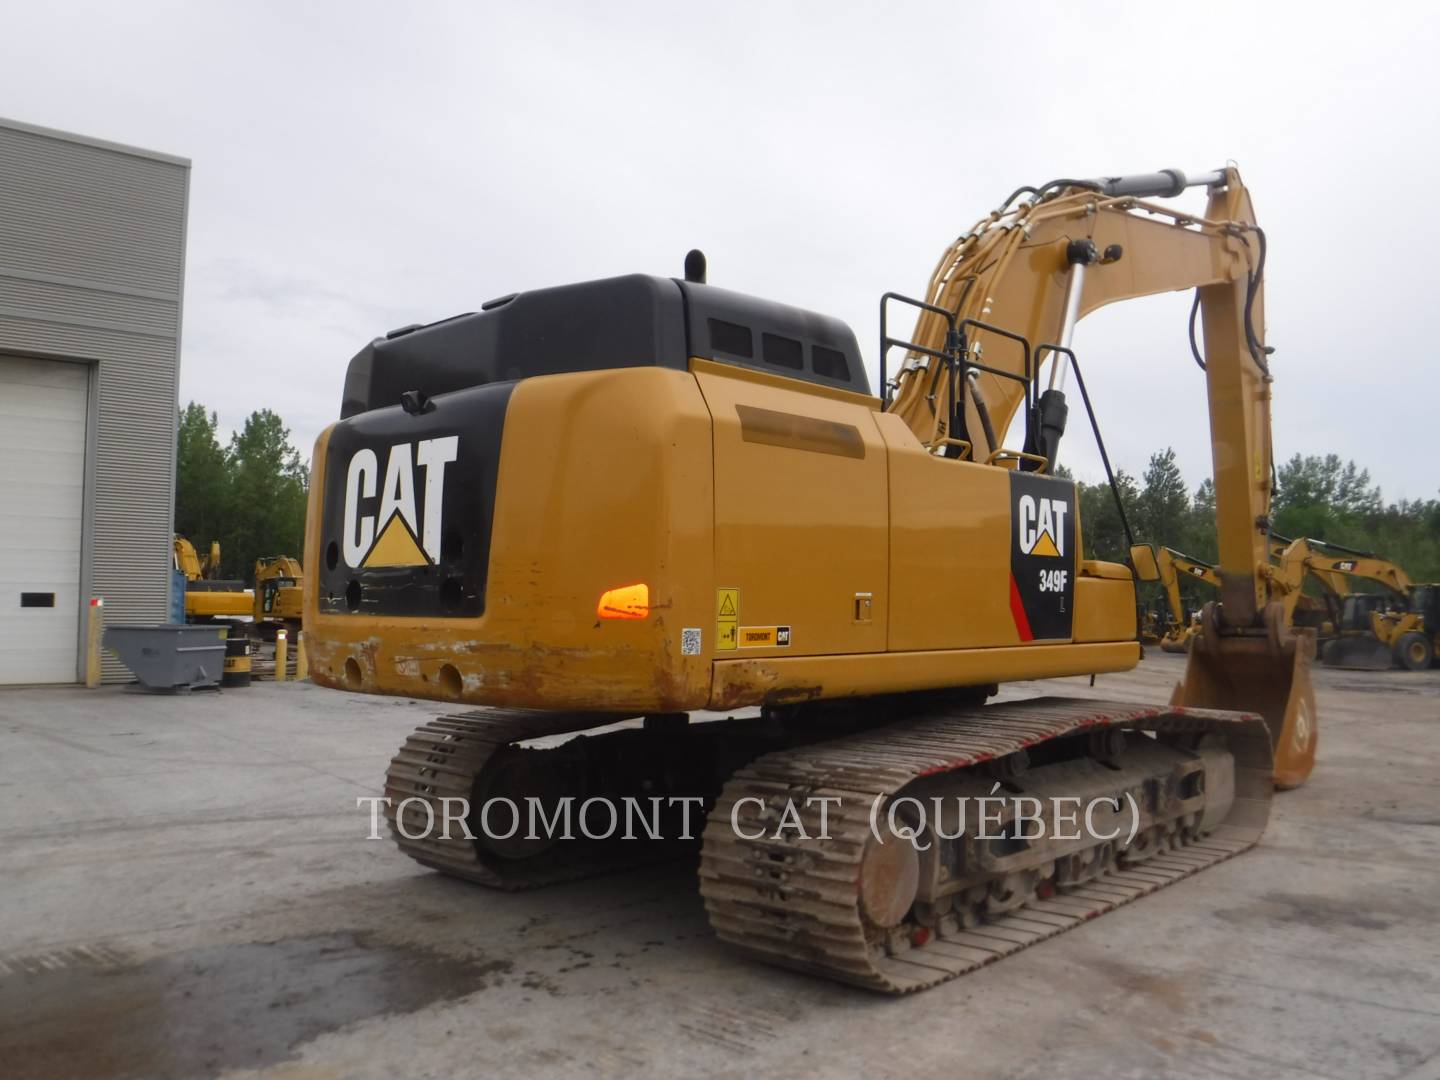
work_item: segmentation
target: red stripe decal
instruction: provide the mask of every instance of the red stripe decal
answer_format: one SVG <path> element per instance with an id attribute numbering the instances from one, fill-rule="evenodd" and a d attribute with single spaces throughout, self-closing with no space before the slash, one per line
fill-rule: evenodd
<path id="1" fill-rule="evenodd" d="M 1013 619 L 1021 641 L 1027 642 L 1033 640 L 1033 635 L 1023 603 L 1018 589 L 1018 585 L 1012 572 L 1010 576 L 1010 606 Z"/>

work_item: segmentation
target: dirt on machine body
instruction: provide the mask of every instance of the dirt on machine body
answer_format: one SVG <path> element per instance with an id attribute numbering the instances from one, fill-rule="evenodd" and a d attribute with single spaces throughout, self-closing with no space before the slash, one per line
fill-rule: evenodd
<path id="1" fill-rule="evenodd" d="M 1269 568 L 1271 370 L 1263 317 L 1264 239 L 1237 171 L 1226 168 L 1189 181 L 1177 171 L 1021 188 L 944 252 L 923 300 L 888 293 L 882 301 L 881 388 L 873 393 L 853 332 L 835 319 L 711 286 L 698 251 L 679 280 L 636 275 L 499 297 L 472 314 L 380 338 L 351 361 L 340 418 L 316 443 L 305 559 L 305 626 L 315 681 L 352 691 L 413 696 L 483 707 L 424 724 L 397 754 L 386 777 L 391 829 L 403 851 L 430 867 L 498 888 L 534 887 L 683 849 L 675 814 L 692 800 L 705 808 L 699 880 L 716 933 L 759 957 L 889 993 L 920 989 L 1054 934 L 1254 844 L 1264 827 L 1273 787 L 1303 783 L 1313 765 L 1318 732 L 1308 671 L 1314 638 L 1291 628 Z M 1075 484 L 1055 475 L 1073 387 L 1095 439 L 1102 436 L 1071 340 L 1078 319 L 1109 302 L 1196 288 L 1215 461 L 1219 599 L 1206 607 L 1172 703 L 1152 707 L 1055 699 L 985 706 L 1000 682 L 1125 670 L 1138 663 L 1134 579 L 1158 577 L 1153 550 L 1139 544 L 1129 565 L 1086 559 Z M 658 842 L 495 832 L 486 807 L 534 805 L 550 821 L 575 800 L 662 800 Z M 1067 799 L 1127 809 L 1131 828 L 1060 837 L 1055 807 Z M 993 835 L 958 808 L 996 793 L 1012 798 Z M 1152 201 L 1205 187 L 1203 215 Z M 458 799 L 468 814 L 460 837 L 434 834 Z M 1021 829 L 1020 798 L 1043 804 L 1037 836 Z M 692 713 L 750 708 L 760 715 L 701 723 Z M 909 338 L 888 331 L 899 310 L 917 318 Z"/>

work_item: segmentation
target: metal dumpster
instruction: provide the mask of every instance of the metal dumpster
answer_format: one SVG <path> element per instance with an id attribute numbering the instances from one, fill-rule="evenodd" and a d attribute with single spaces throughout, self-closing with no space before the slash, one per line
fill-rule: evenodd
<path id="1" fill-rule="evenodd" d="M 218 686 L 224 670 L 225 643 L 219 626 L 207 625 L 165 624 L 161 625 L 115 625 L 105 628 L 103 645 L 122 661 L 145 687 L 160 690 L 192 689 Z"/>

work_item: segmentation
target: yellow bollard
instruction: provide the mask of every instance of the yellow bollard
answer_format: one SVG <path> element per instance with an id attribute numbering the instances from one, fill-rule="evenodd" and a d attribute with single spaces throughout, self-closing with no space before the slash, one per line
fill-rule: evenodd
<path id="1" fill-rule="evenodd" d="M 305 645 L 305 638 L 303 630 L 297 631 L 296 640 L 296 670 L 295 677 L 296 681 L 303 681 L 308 679 L 308 660 Z"/>
<path id="2" fill-rule="evenodd" d="M 285 629 L 281 628 L 276 633 L 275 670 L 274 678 L 276 682 L 286 681 L 288 661 L 288 635 Z"/>
<path id="3" fill-rule="evenodd" d="M 85 685 L 89 688 L 97 688 L 101 683 L 102 672 L 101 663 L 101 645 L 103 638 L 103 606 L 104 602 L 102 597 L 93 597 L 90 602 L 87 618 L 87 640 Z"/>

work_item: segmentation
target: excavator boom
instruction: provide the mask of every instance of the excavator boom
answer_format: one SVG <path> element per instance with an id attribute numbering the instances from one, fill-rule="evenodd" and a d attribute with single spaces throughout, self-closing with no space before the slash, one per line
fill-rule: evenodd
<path id="1" fill-rule="evenodd" d="M 1175 703 L 1221 708 L 1262 707 L 1275 742 L 1277 780 L 1287 787 L 1302 783 L 1313 767 L 1317 733 L 1309 669 L 1315 641 L 1293 629 L 1284 593 L 1270 574 L 1270 506 L 1273 493 L 1269 350 L 1264 343 L 1263 275 L 1267 243 L 1237 169 L 1229 168 L 1188 181 L 1176 170 L 1135 178 L 1055 182 L 1016 204 L 1013 196 L 948 248 L 931 279 L 908 354 L 894 381 L 892 408 L 928 447 L 981 461 L 1007 461 L 1037 472 L 1053 468 L 1068 408 L 1063 393 L 1067 371 L 1073 371 L 1098 439 L 1099 431 L 1072 345 L 1075 325 L 1084 315 L 1110 303 L 1194 287 L 1203 331 L 1205 372 L 1213 458 L 1221 600 L 1208 610 Z M 1196 184 L 1209 188 L 1205 213 L 1197 216 L 1144 200 L 1145 195 L 1174 195 Z M 996 432 L 1003 441 L 1018 413 L 1024 424 L 1024 448 L 1017 453 L 994 444 Z M 1040 378 L 1048 369 L 1048 388 L 1037 394 Z"/>
<path id="2" fill-rule="evenodd" d="M 1398 598 L 1406 599 L 1414 584 L 1404 569 L 1383 556 L 1349 549 L 1310 538 L 1299 538 L 1289 543 L 1280 553 L 1270 574 L 1273 588 L 1282 598 L 1288 616 L 1292 614 L 1307 576 L 1315 578 L 1330 592 L 1341 597 L 1351 592 L 1347 582 L 1364 580 L 1378 584 Z"/>

